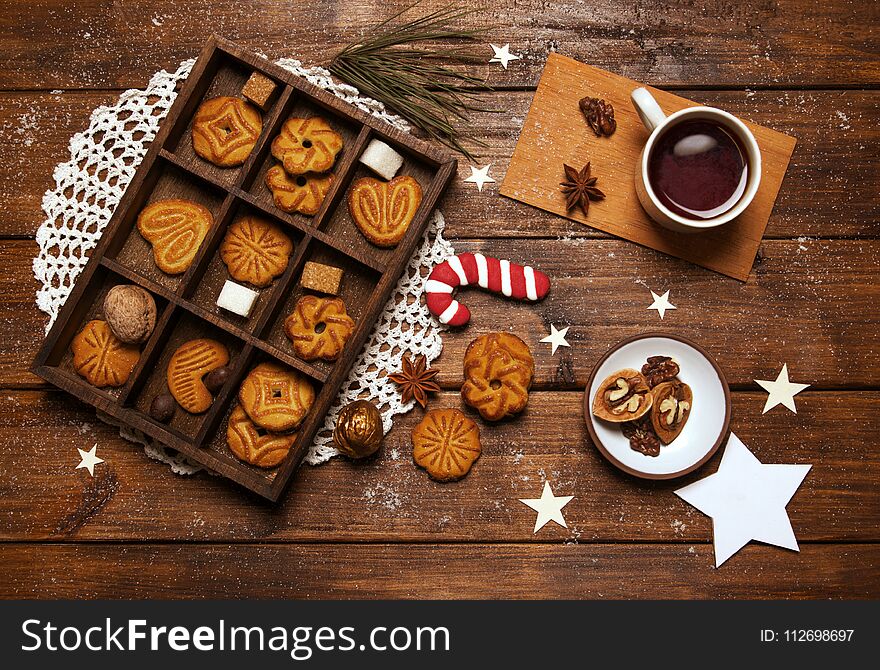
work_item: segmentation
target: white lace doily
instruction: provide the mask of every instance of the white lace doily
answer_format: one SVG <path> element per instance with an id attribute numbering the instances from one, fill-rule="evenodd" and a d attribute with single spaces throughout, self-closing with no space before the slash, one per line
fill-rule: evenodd
<path id="1" fill-rule="evenodd" d="M 36 297 L 37 307 L 49 315 L 48 331 L 109 220 L 175 98 L 177 85 L 187 77 L 195 61 L 184 61 L 173 74 L 162 70 L 154 75 L 146 88 L 125 91 L 114 105 L 98 107 L 92 113 L 88 129 L 70 139 L 70 160 L 56 166 L 54 174 L 55 187 L 44 194 L 43 207 L 46 217 L 35 235 L 40 250 L 33 263 L 33 272 L 40 285 Z M 400 369 L 402 355 L 407 351 L 424 354 L 431 363 L 442 351 L 441 328 L 419 304 L 426 275 L 435 264 L 455 252 L 443 237 L 444 219 L 438 211 L 377 323 L 305 459 L 311 465 L 322 463 L 339 453 L 332 446 L 332 432 L 340 407 L 358 398 L 372 400 L 382 411 L 385 433 L 390 430 L 393 416 L 410 410 L 414 403 L 402 404 L 394 386 L 384 380 L 387 372 Z M 356 88 L 335 82 L 328 71 L 320 67 L 306 68 L 296 59 L 279 59 L 276 63 L 365 111 L 405 131 L 411 130 L 403 119 L 387 111 L 382 103 L 360 95 Z M 168 463 L 177 474 L 191 474 L 201 469 L 180 454 L 129 428 L 120 427 L 120 436 L 143 444 L 148 455 Z M 117 425 L 111 418 L 99 413 L 100 418 Z"/>

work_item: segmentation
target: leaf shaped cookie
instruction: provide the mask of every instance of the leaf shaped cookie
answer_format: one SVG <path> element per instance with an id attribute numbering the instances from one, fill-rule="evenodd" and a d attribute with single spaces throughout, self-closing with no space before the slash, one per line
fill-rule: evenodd
<path id="1" fill-rule="evenodd" d="M 421 187 L 412 176 L 399 176 L 386 183 L 371 177 L 360 178 L 351 187 L 348 197 L 348 209 L 353 220 L 365 237 L 374 245 L 385 248 L 395 247 L 405 234 L 418 208 L 422 198 Z"/>
<path id="2" fill-rule="evenodd" d="M 170 199 L 152 203 L 143 209 L 138 216 L 137 227 L 141 235 L 152 245 L 154 258 L 157 266 L 165 273 L 173 275 L 182 273 L 189 267 L 208 231 L 213 224 L 213 217 L 210 211 L 200 204 L 186 200 Z"/>
<path id="3" fill-rule="evenodd" d="M 71 345 L 74 368 L 79 375 L 96 387 L 118 387 L 126 383 L 140 356 L 139 346 L 124 343 L 115 336 L 107 323 L 101 320 L 92 320 L 74 337 Z"/>
<path id="4" fill-rule="evenodd" d="M 298 175 L 310 172 L 327 172 L 332 168 L 343 145 L 343 138 L 321 117 L 291 118 L 284 123 L 280 132 L 274 139 L 271 146 L 271 153 L 275 158 L 283 163 L 284 170 L 290 175 Z"/>

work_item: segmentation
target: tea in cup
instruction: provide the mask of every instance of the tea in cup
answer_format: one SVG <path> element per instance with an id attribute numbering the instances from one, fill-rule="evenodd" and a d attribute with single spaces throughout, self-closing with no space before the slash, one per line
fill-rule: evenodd
<path id="1" fill-rule="evenodd" d="M 643 207 L 652 219 L 667 228 L 681 232 L 694 232 L 720 226 L 738 216 L 753 200 L 761 180 L 761 154 L 753 134 L 738 118 L 724 111 L 709 107 L 691 107 L 666 116 L 648 90 L 641 87 L 632 92 L 632 101 L 643 122 L 651 133 L 640 156 L 635 178 L 638 197 Z"/>

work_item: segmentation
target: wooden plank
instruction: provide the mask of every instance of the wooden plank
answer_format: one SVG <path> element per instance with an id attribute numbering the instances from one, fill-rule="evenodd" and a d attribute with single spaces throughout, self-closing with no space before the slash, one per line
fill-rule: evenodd
<path id="1" fill-rule="evenodd" d="M 637 82 L 556 54 L 551 53 L 499 192 L 508 197 L 705 267 L 744 281 L 748 277 L 796 143 L 795 138 L 760 125 L 748 124 L 760 153 L 760 169 L 756 171 L 757 157 L 746 156 L 745 164 L 748 172 L 747 192 L 759 178 L 760 185 L 748 207 L 731 223 L 695 234 L 674 233 L 657 224 L 646 212 L 639 200 L 647 185 L 641 182 L 642 159 L 649 134 L 630 101 L 630 94 L 640 86 Z M 586 212 L 579 207 L 570 210 L 558 184 L 565 179 L 563 163 L 580 170 L 589 164 L 604 197 Z M 614 106 L 617 129 L 612 139 L 600 138 L 586 131 L 579 103 L 586 92 Z M 650 89 L 658 105 L 668 114 L 699 106 L 695 101 L 656 89 Z"/>
<path id="2" fill-rule="evenodd" d="M 750 546 L 715 570 L 710 546 L 598 544 L 536 545 L 482 544 L 454 545 L 369 545 L 331 544 L 305 545 L 124 545 L 102 543 L 85 545 L 33 545 L 8 544 L 0 546 L 0 558 L 4 566 L 0 598 L 120 598 L 205 599 L 209 598 L 452 599 L 550 599 L 780 599 L 865 599 L 880 596 L 880 545 L 806 545 L 799 554 L 762 546 Z"/>
<path id="3" fill-rule="evenodd" d="M 650 330 L 686 333 L 714 354 L 733 385 L 751 385 L 754 378 L 772 379 L 786 361 L 794 379 L 822 388 L 880 385 L 880 315 L 876 309 L 880 296 L 876 270 L 880 253 L 880 240 L 766 241 L 751 279 L 745 285 L 692 265 L 623 241 L 574 239 L 525 241 L 509 239 L 456 241 L 457 251 L 475 251 L 530 263 L 551 275 L 553 283 L 549 297 L 536 305 L 509 302 L 488 293 L 470 290 L 460 296 L 474 314 L 467 329 L 448 332 L 444 337 L 445 352 L 437 363 L 444 385 L 458 385 L 464 349 L 473 338 L 506 323 L 530 344 L 536 359 L 536 383 L 539 388 L 583 388 L 593 364 L 615 341 Z M 30 269 L 33 241 L 9 241 L 0 246 L 0 261 L 6 269 L 0 281 L 0 386 L 34 384 L 37 380 L 26 371 L 41 338 L 45 317 L 32 306 L 34 286 Z M 550 324 L 571 326 L 568 336 L 572 347 L 551 356 L 549 346 L 538 342 L 548 333 Z M 670 291 L 671 302 L 678 307 L 660 320 L 656 312 L 646 310 L 651 301 L 649 290 Z"/>
<path id="4" fill-rule="evenodd" d="M 688 0 L 667 0 L 660 4 L 645 0 L 627 3 L 549 4 L 534 1 L 501 0 L 468 22 L 467 26 L 496 26 L 476 49 L 486 62 L 492 54 L 486 42 L 510 42 L 512 51 L 523 56 L 508 69 L 480 64 L 474 71 L 488 73 L 492 84 L 510 86 L 534 85 L 547 54 L 556 51 L 653 84 L 774 85 L 831 84 L 863 85 L 880 83 L 880 61 L 873 45 L 876 16 L 872 3 L 816 3 L 809 0 L 752 1 L 733 4 L 720 0 L 693 3 Z M 409 0 L 367 0 L 355 4 L 325 0 L 307 4 L 273 0 L 257 4 L 230 0 L 199 0 L 175 9 L 158 0 L 119 5 L 100 0 L 81 0 L 74 7 L 62 0 L 52 0 L 37 5 L 6 0 L 0 13 L 1 51 L 12 65 L 0 73 L 0 88 L 124 88 L 139 84 L 144 72 L 172 66 L 196 53 L 210 30 L 275 58 L 286 54 L 314 64 L 326 63 L 343 45 L 358 41 L 374 23 L 410 4 Z M 444 4 L 443 0 L 425 3 L 425 10 Z"/>
<path id="5" fill-rule="evenodd" d="M 409 432 L 422 416 L 420 409 L 397 418 L 378 458 L 361 464 L 338 458 L 320 467 L 302 466 L 280 503 L 272 507 L 236 486 L 205 473 L 186 478 L 172 474 L 167 465 L 148 460 L 139 446 L 123 441 L 112 427 L 98 421 L 93 411 L 60 392 L 4 392 L 7 411 L 0 416 L 0 541 L 87 541 L 306 542 L 343 541 L 368 542 L 705 542 L 711 539 L 711 521 L 672 494 L 675 489 L 716 470 L 718 455 L 699 473 L 671 482 L 645 482 L 619 473 L 591 446 L 581 415 L 582 394 L 575 392 L 533 392 L 526 412 L 517 420 L 490 426 L 480 421 L 483 454 L 466 479 L 448 486 L 432 482 L 412 462 Z M 762 416 L 765 393 L 734 393 L 732 428 L 763 462 L 812 463 L 813 468 L 787 508 L 799 541 L 879 541 L 876 512 L 880 505 L 880 454 L 876 448 L 880 417 L 876 411 L 880 392 L 815 393 L 807 391 L 797 396 L 798 415 L 780 407 Z M 576 496 L 565 510 L 568 529 L 551 524 L 533 536 L 534 513 L 517 500 L 539 496 L 545 477 L 559 494 Z M 77 450 L 97 443 L 104 462 L 97 467 L 94 478 L 77 469 Z M 461 407 L 458 393 L 445 393 L 432 400 L 431 407 Z"/>
<path id="6" fill-rule="evenodd" d="M 871 168 L 880 161 L 880 129 L 874 121 L 880 110 L 880 93 L 873 91 L 761 91 L 753 92 L 681 90 L 675 92 L 709 105 L 722 107 L 749 120 L 796 136 L 799 141 L 766 232 L 767 237 L 877 236 L 878 208 Z M 44 217 L 40 207 L 43 193 L 52 186 L 53 167 L 69 158 L 68 141 L 73 134 L 86 128 L 91 110 L 116 99 L 117 93 L 101 91 L 51 94 L 26 92 L 0 94 L 0 154 L 3 159 L 0 174 L 0 190 L 7 205 L 0 224 L 0 236 L 31 236 Z M 486 98 L 489 106 L 505 112 L 473 116 L 478 135 L 489 144 L 480 157 L 480 165 L 491 163 L 496 184 L 487 184 L 482 194 L 461 180 L 470 173 L 464 161 L 441 207 L 447 212 L 447 236 L 454 238 L 489 237 L 606 237 L 577 223 L 497 196 L 497 190 L 507 167 L 533 94 L 529 91 L 502 91 Z M 151 71 L 145 69 L 135 85 L 143 87 Z"/>

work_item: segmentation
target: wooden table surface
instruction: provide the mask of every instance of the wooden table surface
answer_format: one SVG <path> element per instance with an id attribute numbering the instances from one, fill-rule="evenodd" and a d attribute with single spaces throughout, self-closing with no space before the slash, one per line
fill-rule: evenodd
<path id="1" fill-rule="evenodd" d="M 492 183 L 481 192 L 457 179 L 442 204 L 455 249 L 531 261 L 555 278 L 552 294 L 538 306 L 511 304 L 477 292 L 466 296 L 475 318 L 465 331 L 448 334 L 438 366 L 445 390 L 432 406 L 459 406 L 461 356 L 469 340 L 503 323 L 533 345 L 537 378 L 527 411 L 517 420 L 483 430 L 483 456 L 466 479 L 450 486 L 433 483 L 411 463 L 409 433 L 422 411 L 398 418 L 379 459 L 363 465 L 340 460 L 301 469 L 282 501 L 274 507 L 210 474 L 177 477 L 97 420 L 91 410 L 28 373 L 47 318 L 35 308 L 31 266 L 43 192 L 51 185 L 53 166 L 68 157 L 67 139 L 87 126 L 90 111 L 196 53 L 212 31 L 272 57 L 295 56 L 307 64 L 324 64 L 337 47 L 358 39 L 369 24 L 409 0 L 314 2 L 218 0 L 174 3 L 156 0 L 19 3 L 0 1 L 0 268 L 0 493 L 0 597 L 194 597 L 859 598 L 880 596 L 880 345 L 878 201 L 880 55 L 877 48 L 878 5 L 870 2 L 791 0 L 703 0 L 544 2 L 498 0 L 473 22 L 496 26 L 487 39 L 524 56 L 505 71 L 497 65 L 476 67 L 497 89 L 488 102 L 503 113 L 477 115 L 478 132 L 489 145 L 481 160 L 501 182 L 548 52 L 558 52 L 712 105 L 798 137 L 798 144 L 750 278 L 744 284 L 503 198 Z M 733 429 L 763 462 L 812 463 L 814 467 L 788 508 L 801 553 L 752 544 L 715 570 L 710 520 L 671 493 L 694 476 L 670 483 L 645 483 L 616 472 L 589 443 L 581 415 L 582 389 L 593 364 L 609 346 L 626 336 L 657 329 L 691 336 L 717 357 L 733 388 Z M 545 477 L 559 494 L 576 496 L 565 509 L 568 529 L 551 524 L 533 536 L 534 513 L 516 499 L 538 497 Z M 779 407 L 762 416 L 765 397 L 753 379 L 773 379 L 786 362 L 793 380 L 812 385 L 797 397 L 798 414 Z M 538 342 L 552 324 L 568 324 L 571 347 L 555 354 Z M 102 459 L 93 479 L 77 465 L 77 450 L 97 442 Z M 659 322 L 646 287 L 669 290 L 676 309 Z M 701 473 L 715 471 L 717 455 Z"/>

